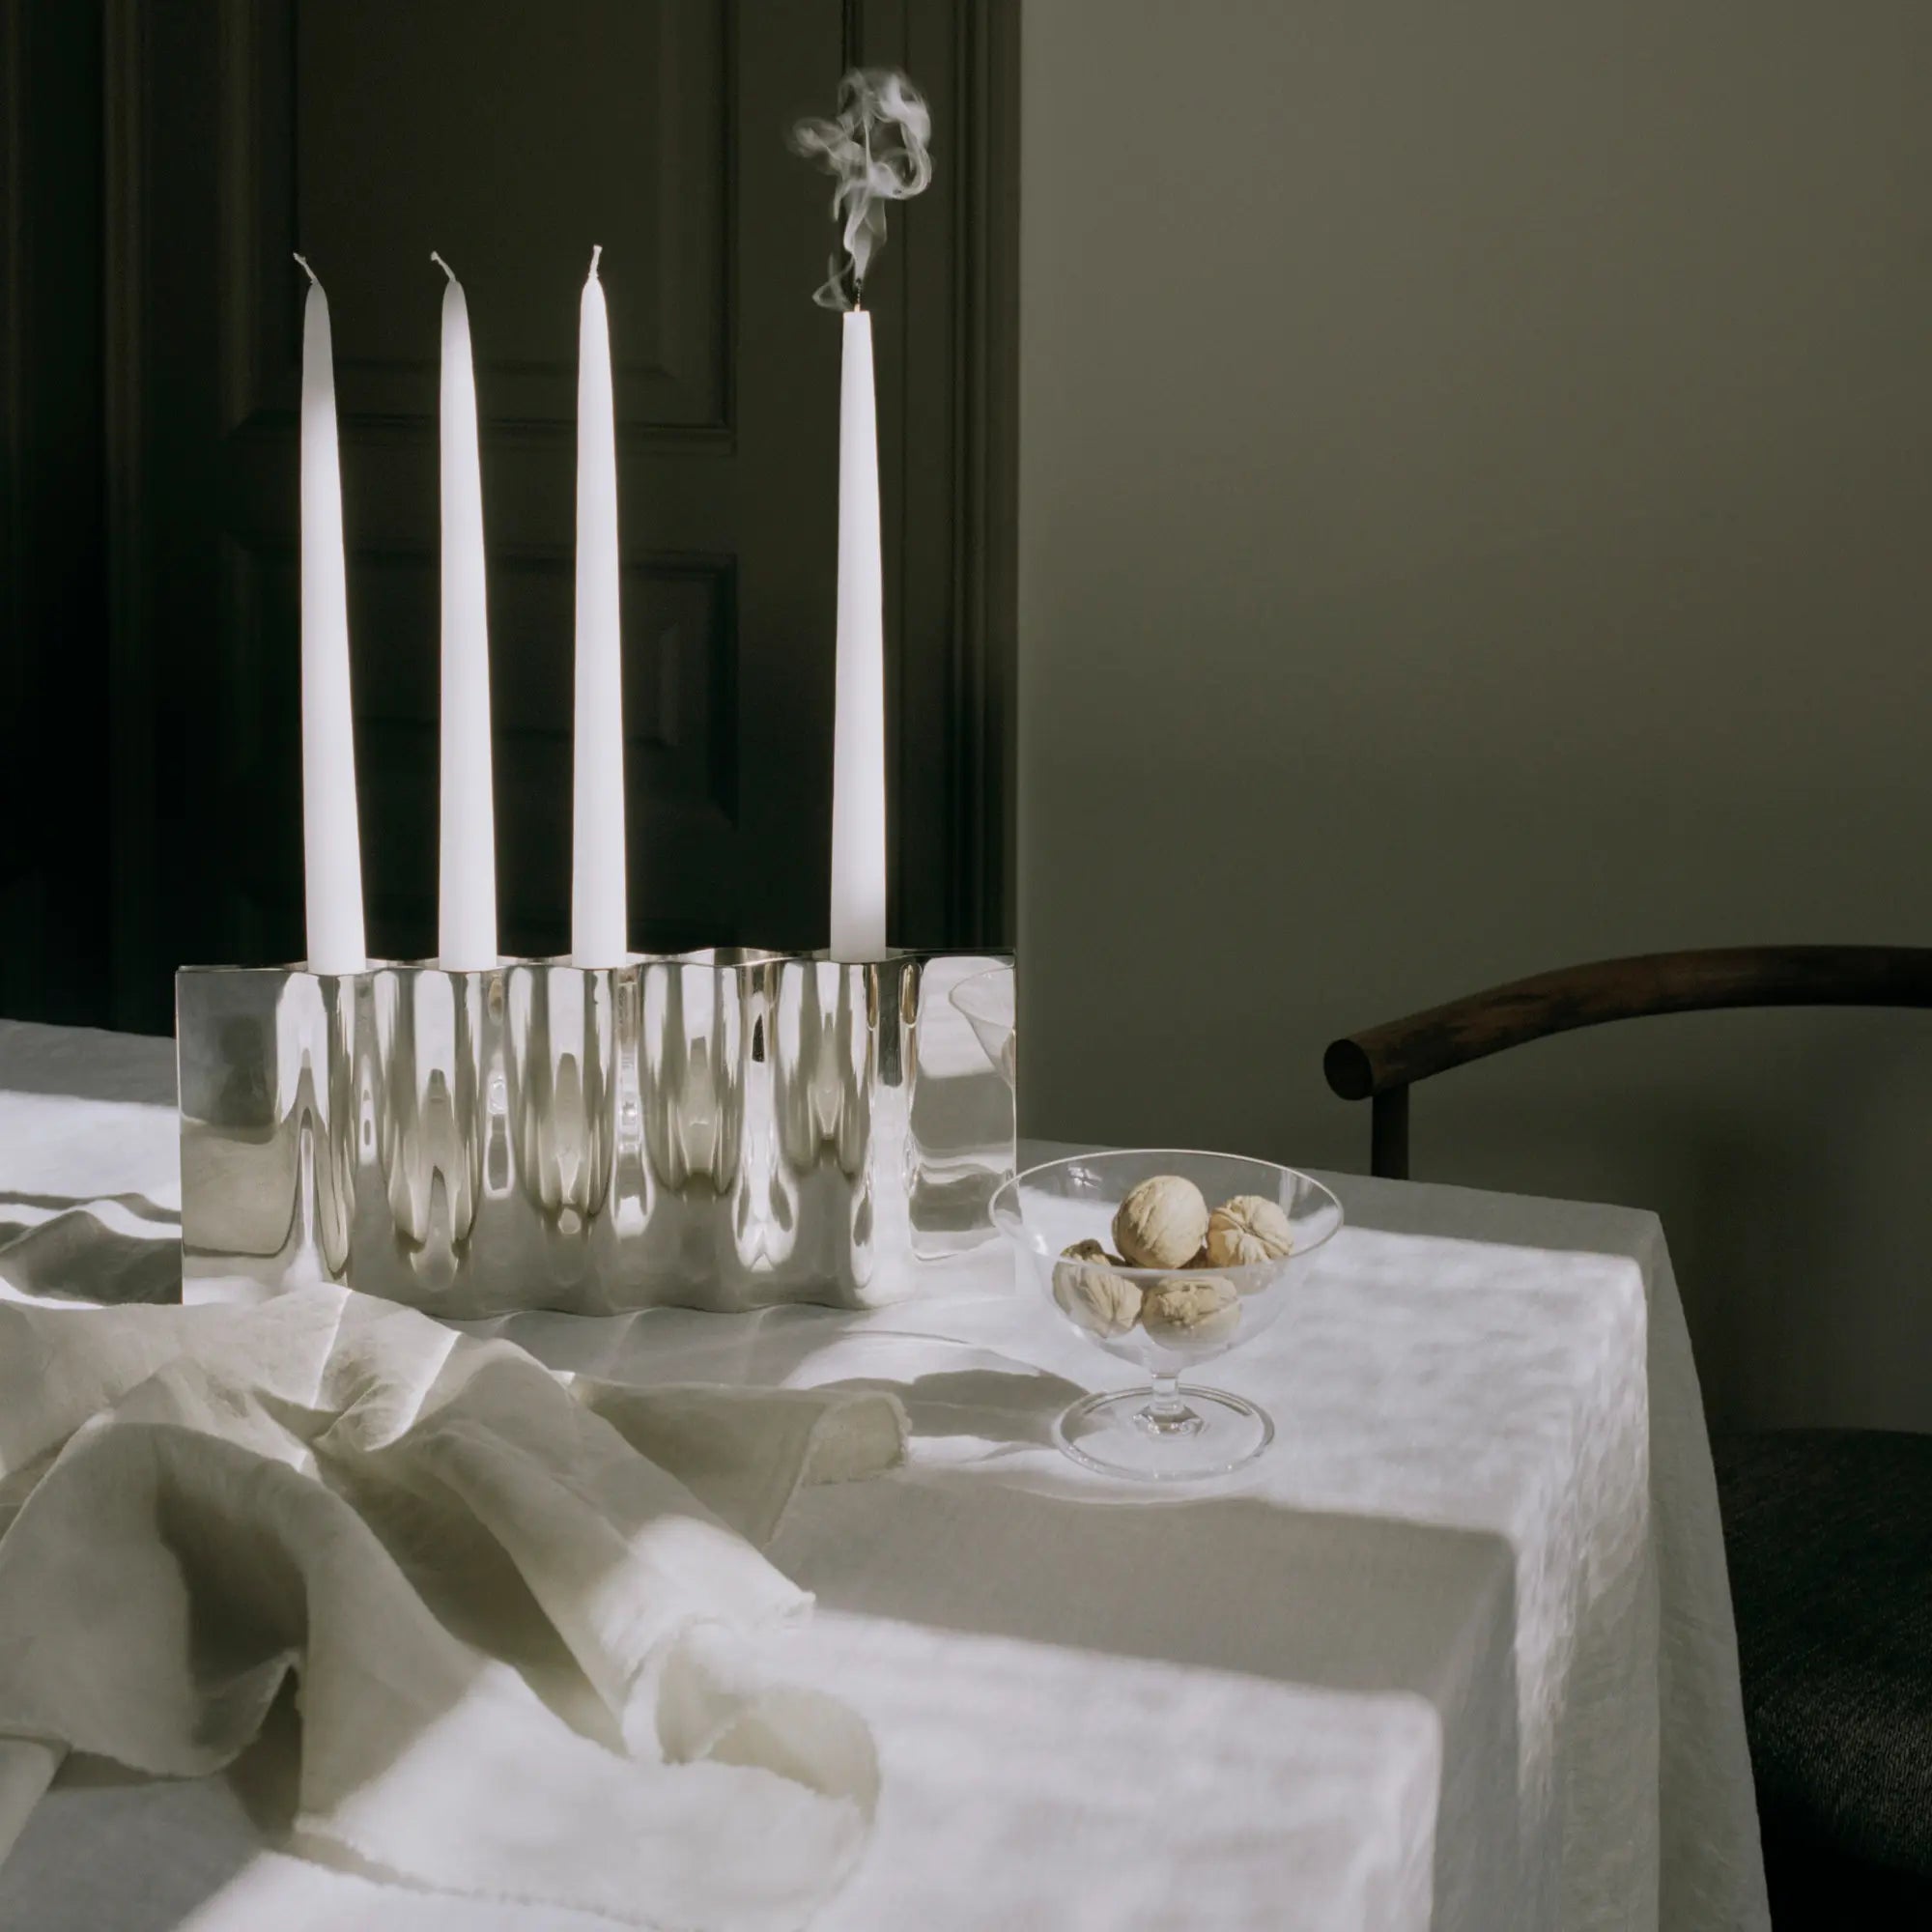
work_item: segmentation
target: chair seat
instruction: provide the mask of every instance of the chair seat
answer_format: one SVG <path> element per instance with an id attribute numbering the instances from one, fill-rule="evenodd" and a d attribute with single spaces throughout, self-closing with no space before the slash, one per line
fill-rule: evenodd
<path id="1" fill-rule="evenodd" d="M 1730 1576 L 1738 1625 L 1746 1718 L 1776 1918 L 1778 1874 L 1800 1864 L 1863 1873 L 1889 1887 L 1888 1899 L 1932 1898 L 1932 1436 L 1881 1432 L 1806 1430 L 1731 1435 L 1714 1442 Z"/>

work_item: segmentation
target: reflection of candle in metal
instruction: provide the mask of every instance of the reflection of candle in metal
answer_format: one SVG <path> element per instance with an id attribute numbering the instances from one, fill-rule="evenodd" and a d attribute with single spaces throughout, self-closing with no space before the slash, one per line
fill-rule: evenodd
<path id="1" fill-rule="evenodd" d="M 302 788 L 307 966 L 317 973 L 355 973 L 366 966 L 350 672 L 345 560 L 330 323 L 327 297 L 307 262 L 296 256 L 310 279 L 304 312 L 300 418 L 300 556 Z"/>
<path id="2" fill-rule="evenodd" d="M 473 970 L 495 964 L 497 954 L 488 629 L 478 425 L 470 334 L 464 290 L 440 255 L 431 255 L 448 276 L 441 308 L 440 438 L 441 639 L 439 952 L 442 966 Z"/>
<path id="3" fill-rule="evenodd" d="M 840 411 L 836 691 L 831 873 L 831 952 L 838 959 L 875 959 L 886 952 L 887 832 L 882 558 L 872 346 L 869 313 L 857 308 L 843 314 Z"/>
<path id="4" fill-rule="evenodd" d="M 582 301 L 580 334 L 576 591 L 572 943 L 575 958 L 591 966 L 621 964 L 628 952 L 619 566 L 613 401 L 607 309 L 597 270 L 601 248 L 595 248 Z"/>

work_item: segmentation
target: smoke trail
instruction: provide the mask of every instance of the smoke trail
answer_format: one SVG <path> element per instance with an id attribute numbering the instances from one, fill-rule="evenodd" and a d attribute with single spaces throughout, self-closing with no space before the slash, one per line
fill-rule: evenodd
<path id="1" fill-rule="evenodd" d="M 929 111 L 924 100 L 903 73 L 887 70 L 854 70 L 843 76 L 839 88 L 839 111 L 834 119 L 803 119 L 792 128 L 790 141 L 794 151 L 820 163 L 836 180 L 833 215 L 841 221 L 844 260 L 832 256 L 829 279 L 813 298 L 822 305 L 839 310 L 860 305 L 869 258 L 886 237 L 885 202 L 911 198 L 926 188 L 931 177 Z"/>

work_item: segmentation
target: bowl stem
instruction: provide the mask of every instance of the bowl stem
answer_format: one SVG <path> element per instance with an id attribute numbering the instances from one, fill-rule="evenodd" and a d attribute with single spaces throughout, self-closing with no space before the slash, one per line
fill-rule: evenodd
<path id="1" fill-rule="evenodd" d="M 1150 1401 L 1135 1413 L 1134 1421 L 1148 1434 L 1164 1438 L 1182 1438 L 1196 1435 L 1204 1426 L 1204 1418 L 1180 1398 L 1177 1373 L 1154 1374 Z"/>

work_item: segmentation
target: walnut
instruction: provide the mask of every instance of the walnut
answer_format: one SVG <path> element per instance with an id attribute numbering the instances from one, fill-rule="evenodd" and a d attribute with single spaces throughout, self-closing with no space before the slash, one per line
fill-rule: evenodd
<path id="1" fill-rule="evenodd" d="M 1142 1296 L 1140 1288 L 1106 1266 L 1094 1264 L 1095 1260 L 1106 1258 L 1097 1241 L 1084 1241 L 1071 1246 L 1053 1271 L 1054 1299 L 1070 1320 L 1091 1334 L 1103 1339 L 1126 1333 L 1136 1325 L 1141 1314 Z"/>
<path id="2" fill-rule="evenodd" d="M 1138 1184 L 1121 1203 L 1112 1227 L 1116 1246 L 1130 1264 L 1159 1268 L 1187 1266 L 1203 1247 L 1209 1217 L 1204 1196 L 1194 1182 L 1178 1176 L 1155 1176 Z"/>
<path id="3" fill-rule="evenodd" d="M 1122 1257 L 1107 1250 L 1098 1239 L 1085 1238 L 1071 1244 L 1063 1251 L 1063 1259 L 1097 1264 L 1115 1269 L 1126 1268 L 1128 1264 Z"/>
<path id="4" fill-rule="evenodd" d="M 1238 1195 L 1215 1208 L 1209 1216 L 1206 1257 L 1209 1265 L 1228 1267 L 1250 1265 L 1287 1257 L 1293 1249 L 1293 1235 L 1288 1215 L 1276 1202 L 1259 1195 Z"/>
<path id="5" fill-rule="evenodd" d="M 1229 1339 L 1240 1322 L 1240 1296 L 1227 1281 L 1211 1277 L 1170 1278 L 1146 1292 L 1141 1310 L 1142 1323 L 1151 1336 L 1172 1342 L 1215 1343 Z"/>

